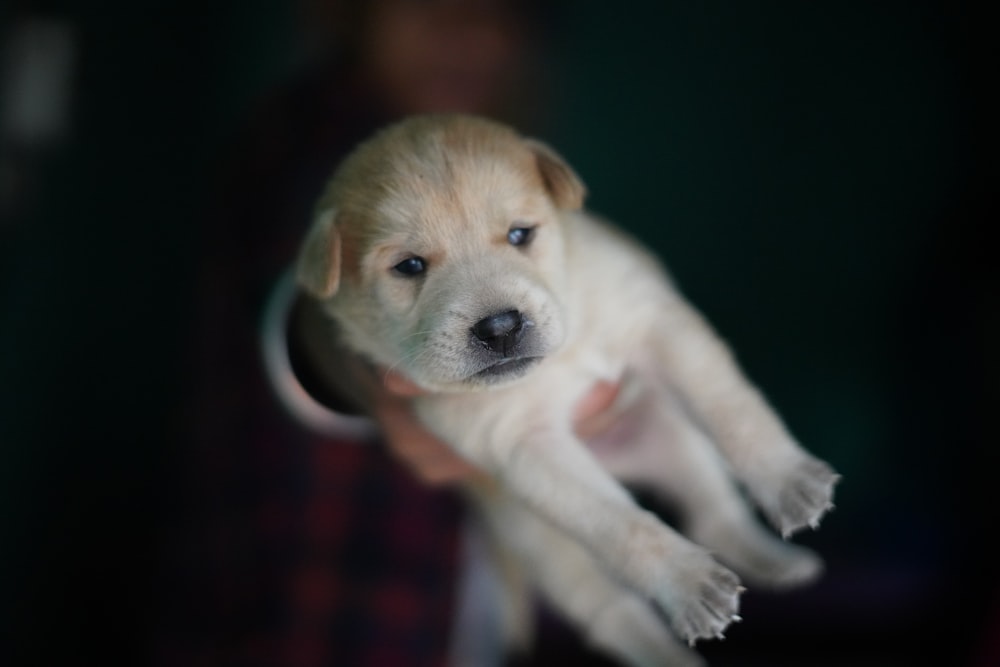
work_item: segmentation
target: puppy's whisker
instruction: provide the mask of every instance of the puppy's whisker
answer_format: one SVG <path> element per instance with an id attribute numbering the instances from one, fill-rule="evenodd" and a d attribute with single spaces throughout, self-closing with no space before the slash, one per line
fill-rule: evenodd
<path id="1" fill-rule="evenodd" d="M 427 329 L 429 330 L 422 330 L 411 333 L 401 338 L 400 341 L 401 343 L 406 341 L 411 338 L 422 335 L 433 333 L 433 330 Z"/>
<path id="2" fill-rule="evenodd" d="M 428 350 L 425 348 L 417 348 L 412 355 L 405 355 L 389 366 L 383 375 L 383 385 L 387 384 L 387 379 L 389 375 L 405 363 L 409 362 L 411 363 L 419 360 L 423 357 L 428 355 Z"/>
<path id="3" fill-rule="evenodd" d="M 386 370 L 383 376 L 383 385 L 389 374 L 398 368 L 404 363 L 408 361 L 416 361 L 420 356 L 426 352 L 425 348 L 421 347 L 414 349 L 410 355 L 405 354 L 398 360 L 389 366 Z M 408 334 L 400 339 L 400 344 L 414 337 L 427 334 L 432 333 L 432 330 L 421 330 Z"/>

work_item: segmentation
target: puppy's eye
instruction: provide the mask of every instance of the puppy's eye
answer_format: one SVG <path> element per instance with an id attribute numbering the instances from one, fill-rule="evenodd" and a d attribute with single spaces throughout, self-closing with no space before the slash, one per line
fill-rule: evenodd
<path id="1" fill-rule="evenodd" d="M 508 232 L 507 237 L 508 242 L 513 246 L 522 246 L 528 244 L 532 239 L 534 235 L 534 227 L 514 227 Z"/>
<path id="2" fill-rule="evenodd" d="M 417 276 L 425 272 L 427 267 L 426 262 L 422 257 L 415 256 L 404 259 L 393 267 L 394 272 L 407 277 L 412 277 Z"/>

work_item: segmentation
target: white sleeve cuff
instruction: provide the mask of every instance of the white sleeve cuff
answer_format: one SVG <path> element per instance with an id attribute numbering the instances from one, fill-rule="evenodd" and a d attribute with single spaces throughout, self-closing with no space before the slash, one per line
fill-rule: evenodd
<path id="1" fill-rule="evenodd" d="M 304 388 L 294 374 L 289 355 L 287 336 L 287 325 L 296 294 L 296 286 L 293 271 L 289 270 L 278 280 L 265 305 L 260 330 L 260 341 L 263 364 L 268 382 L 279 401 L 292 417 L 302 425 L 321 434 L 335 438 L 365 442 L 374 438 L 378 432 L 373 422 L 365 417 L 346 415 L 335 412 L 316 401 Z"/>

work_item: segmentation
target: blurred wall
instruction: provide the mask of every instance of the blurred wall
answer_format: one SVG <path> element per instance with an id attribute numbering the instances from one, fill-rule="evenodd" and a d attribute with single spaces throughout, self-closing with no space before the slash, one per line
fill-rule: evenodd
<path id="1" fill-rule="evenodd" d="M 996 110 L 983 95 L 996 63 L 991 54 L 996 21 L 967 3 L 903 2 L 737 3 L 640 3 L 629 11 L 607 12 L 590 3 L 571 17 L 560 120 L 551 135 L 591 187 L 590 206 L 623 223 L 658 248 L 683 289 L 735 347 L 739 358 L 807 447 L 835 464 L 846 477 L 837 491 L 837 508 L 818 533 L 798 537 L 828 557 L 829 575 L 816 589 L 775 601 L 801 618 L 825 608 L 822 622 L 843 644 L 867 643 L 877 664 L 967 664 L 987 634 L 983 616 L 996 587 L 979 585 L 992 566 L 980 532 L 997 519 L 997 503 L 988 496 L 997 456 L 988 424 L 997 392 L 990 376 L 997 368 L 997 258 L 985 238 L 996 221 Z M 799 642 L 829 645 L 829 637 L 810 635 Z M 968 610 L 969 625 L 955 619 L 959 609 Z M 939 633 L 955 637 L 954 643 L 930 640 Z"/>
<path id="2" fill-rule="evenodd" d="M 7 195 L 0 232 L 0 452 L 0 664 L 47 664 L 73 653 L 85 664 L 141 664 L 156 611 L 151 605 L 162 528 L 186 411 L 187 360 L 183 357 L 195 293 L 193 266 L 198 228 L 221 148 L 255 96 L 284 72 L 295 57 L 290 7 L 279 3 L 247 2 L 25 2 L 3 3 L 0 46 L 7 47 L 25 21 L 43 21 L 69 27 L 73 50 L 68 133 L 43 146 L 22 146 L 17 137 L 5 137 L 0 152 L 5 178 L 14 171 L 18 187 Z M 6 648 L 14 652 L 18 662 L 4 661 Z"/>
<path id="3" fill-rule="evenodd" d="M 983 179 L 994 131 L 983 96 L 988 18 L 964 2 L 641 3 L 609 12 L 605 3 L 586 0 L 567 7 L 560 48 L 552 57 L 557 79 L 549 141 L 567 156 L 590 186 L 590 205 L 650 241 L 668 262 L 683 288 L 736 347 L 740 358 L 803 441 L 846 473 L 836 512 L 810 541 L 832 555 L 832 565 L 908 575 L 922 604 L 960 604 L 977 620 L 954 628 L 974 650 L 988 593 L 975 579 L 989 564 L 974 535 L 979 522 L 996 518 L 985 471 L 996 462 L 985 426 L 986 372 L 997 367 L 993 343 L 996 275 L 983 230 L 996 211 Z M 110 647 L 123 664 L 140 664 L 155 609 L 150 608 L 162 519 L 178 462 L 174 456 L 185 413 L 184 336 L 197 286 L 192 275 L 196 226 L 224 146 L 256 97 L 294 65 L 301 54 L 291 5 L 256 2 L 106 2 L 19 2 L 2 10 L 5 31 L 26 16 L 55 17 L 73 26 L 76 49 L 69 134 L 37 155 L 15 157 L 31 186 L 0 227 L 0 516 L 0 576 L 6 645 L 40 658 L 52 633 L 79 650 L 80 663 L 106 664 Z M 920 629 L 938 618 L 910 620 Z"/>

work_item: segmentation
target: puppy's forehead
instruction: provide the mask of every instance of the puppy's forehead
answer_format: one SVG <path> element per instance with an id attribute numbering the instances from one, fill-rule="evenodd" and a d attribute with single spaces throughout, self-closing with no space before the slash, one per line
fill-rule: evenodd
<path id="1" fill-rule="evenodd" d="M 532 154 L 518 141 L 485 143 L 451 140 L 446 135 L 439 144 L 431 144 L 419 150 L 398 152 L 386 172 L 386 180 L 377 203 L 379 216 L 397 220 L 414 219 L 430 221 L 438 217 L 466 219 L 473 224 L 479 216 L 501 214 L 529 207 L 544 196 L 544 190 Z"/>
<path id="2" fill-rule="evenodd" d="M 473 229 L 482 228 L 486 218 L 529 216 L 548 203 L 535 155 L 520 136 L 510 129 L 484 120 L 461 118 L 413 119 L 389 129 L 360 147 L 343 165 L 328 194 L 335 206 L 346 214 L 343 218 L 364 228 L 357 230 L 363 236 L 385 237 L 386 233 L 399 231 L 400 227 L 421 226 L 447 221 L 450 229 L 465 221 Z"/>

